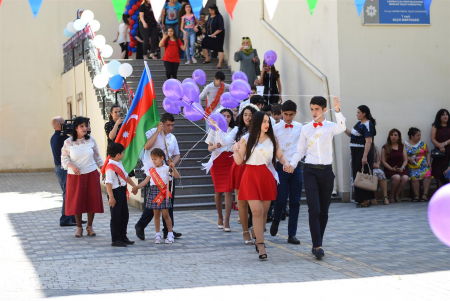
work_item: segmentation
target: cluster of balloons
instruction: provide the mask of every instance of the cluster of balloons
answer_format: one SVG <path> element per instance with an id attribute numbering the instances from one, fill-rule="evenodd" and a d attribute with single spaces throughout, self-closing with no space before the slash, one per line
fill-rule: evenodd
<path id="1" fill-rule="evenodd" d="M 130 42 L 128 45 L 128 55 L 131 57 L 132 53 L 136 52 L 137 42 L 135 38 L 136 30 L 138 26 L 139 6 L 141 1 L 139 0 L 130 0 L 128 5 L 127 5 L 125 10 L 130 16 L 131 17 L 130 22 Z"/>
<path id="2" fill-rule="evenodd" d="M 116 91 L 120 89 L 123 85 L 123 78 L 129 77 L 132 73 L 133 69 L 131 65 L 127 63 L 121 64 L 118 60 L 113 60 L 106 64 L 102 68 L 101 73 L 96 75 L 94 78 L 93 83 L 96 88 L 100 89 L 104 88 L 108 83 L 111 90 Z"/>
<path id="3" fill-rule="evenodd" d="M 94 20 L 94 14 L 93 12 L 89 10 L 85 10 L 82 14 L 80 19 L 78 19 L 74 21 L 69 22 L 63 32 L 65 36 L 69 38 L 73 36 L 74 34 L 83 29 L 86 25 L 90 25 L 93 32 L 97 32 L 100 28 L 100 22 L 96 20 Z"/>

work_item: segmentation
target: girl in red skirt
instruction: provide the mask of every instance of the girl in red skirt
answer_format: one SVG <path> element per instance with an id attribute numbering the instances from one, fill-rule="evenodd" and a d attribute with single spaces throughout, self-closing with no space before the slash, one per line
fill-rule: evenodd
<path id="1" fill-rule="evenodd" d="M 217 140 L 217 131 L 210 130 L 207 138 L 205 142 L 208 144 L 208 150 L 212 153 L 210 159 L 207 164 L 204 164 L 204 169 L 206 169 L 207 173 L 211 170 L 211 175 L 213 180 L 215 191 L 215 202 L 218 215 L 218 228 L 222 229 L 226 232 L 230 232 L 231 230 L 229 222 L 232 208 L 232 190 L 228 183 L 229 173 L 234 161 L 233 158 L 233 145 L 224 146 Z M 233 130 L 235 124 L 232 111 L 229 109 L 223 109 L 219 112 L 226 118 L 228 126 L 227 134 Z M 222 208 L 222 199 L 224 194 L 225 196 L 225 220 L 223 219 Z"/>
<path id="2" fill-rule="evenodd" d="M 234 189 L 236 201 L 238 205 L 240 219 L 243 230 L 244 244 L 250 245 L 253 244 L 249 231 L 251 225 L 249 222 L 249 216 L 248 203 L 246 199 L 238 198 L 241 181 L 241 179 L 246 167 L 245 160 L 239 164 L 233 163 L 229 175 L 229 180 L 228 184 L 230 189 Z M 227 146 L 232 145 L 241 139 L 241 137 L 247 133 L 253 114 L 260 110 L 255 105 L 251 104 L 247 104 L 243 109 L 239 117 L 239 126 L 234 128 L 231 132 L 225 135 L 221 131 L 217 131 L 217 138 L 222 146 Z"/>
<path id="3" fill-rule="evenodd" d="M 97 236 L 92 227 L 95 213 L 104 213 L 102 195 L 100 185 L 100 174 L 97 170 L 97 166 L 100 170 L 103 165 L 103 160 L 101 156 L 95 140 L 87 134 L 88 130 L 89 119 L 79 116 L 74 120 L 73 125 L 72 137 L 65 140 L 62 150 L 61 161 L 62 167 L 68 171 L 66 186 L 66 194 L 65 215 L 74 215 L 77 223 L 77 229 L 75 237 L 78 238 L 83 236 L 82 219 L 82 213 L 87 213 L 88 217 L 88 223 L 86 230 L 88 236 Z"/>
<path id="4" fill-rule="evenodd" d="M 246 160 L 246 168 L 242 176 L 241 184 L 241 188 L 239 192 L 239 199 L 244 199 L 248 201 L 253 214 L 253 228 L 256 235 L 255 244 L 261 260 L 267 259 L 267 255 L 265 251 L 264 236 L 264 231 L 267 215 L 271 200 L 276 199 L 277 193 L 277 189 L 278 175 L 274 167 L 277 158 L 286 171 L 290 170 L 290 166 L 279 147 L 274 135 L 273 129 L 269 117 L 263 112 L 256 112 L 253 116 L 248 134 L 244 135 L 240 141 L 235 144 L 234 149 L 234 159 L 236 164 L 240 164 Z"/>

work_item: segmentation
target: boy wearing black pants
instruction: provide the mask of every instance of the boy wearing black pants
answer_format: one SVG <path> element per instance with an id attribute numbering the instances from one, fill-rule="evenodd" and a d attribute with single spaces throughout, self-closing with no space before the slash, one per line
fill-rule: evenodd
<path id="1" fill-rule="evenodd" d="M 107 189 L 109 203 L 110 207 L 111 217 L 110 225 L 112 241 L 111 246 L 118 247 L 125 247 L 129 244 L 134 244 L 134 241 L 130 241 L 127 237 L 127 226 L 129 218 L 129 212 L 127 202 L 127 182 L 133 187 L 137 187 L 128 175 L 120 161 L 123 157 L 124 146 L 119 143 L 112 143 L 107 147 L 107 152 L 110 157 L 110 159 L 105 171 L 106 177 L 105 182 Z"/>
<path id="2" fill-rule="evenodd" d="M 306 156 L 304 165 L 303 178 L 308 207 L 310 232 L 313 244 L 312 253 L 319 259 L 325 255 L 322 245 L 323 238 L 328 219 L 328 211 L 331 200 L 331 195 L 333 190 L 335 177 L 332 169 L 333 147 L 332 143 L 333 137 L 345 131 L 346 127 L 345 122 L 345 118 L 340 111 L 340 99 L 334 96 L 334 106 L 336 119 L 336 123 L 325 120 L 325 114 L 327 111 L 327 102 L 325 98 L 320 96 L 316 96 L 311 99 L 310 105 L 313 121 L 303 126 L 297 146 L 297 149 L 291 160 L 290 164 L 294 169 L 300 160 Z"/>

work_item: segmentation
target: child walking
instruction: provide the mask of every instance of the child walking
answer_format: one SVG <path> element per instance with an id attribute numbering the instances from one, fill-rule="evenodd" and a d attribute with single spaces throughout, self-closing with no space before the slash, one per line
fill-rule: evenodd
<path id="1" fill-rule="evenodd" d="M 127 202 L 127 183 L 136 188 L 136 186 L 125 170 L 121 162 L 123 155 L 124 147 L 122 144 L 113 142 L 107 147 L 107 152 L 110 157 L 110 159 L 105 172 L 106 177 L 105 182 L 107 189 L 109 203 L 110 207 L 111 217 L 110 225 L 112 241 L 111 246 L 116 247 L 125 247 L 130 244 L 134 244 L 134 241 L 130 241 L 126 236 L 129 217 L 129 212 Z"/>
<path id="2" fill-rule="evenodd" d="M 163 150 L 158 148 L 156 148 L 151 151 L 151 158 L 154 166 L 150 167 L 144 164 L 144 170 L 147 176 L 146 179 L 133 189 L 133 193 L 136 193 L 138 189 L 142 188 L 150 182 L 150 188 L 148 192 L 147 202 L 146 205 L 148 209 L 153 209 L 156 235 L 155 233 L 155 243 L 160 245 L 161 241 L 160 222 L 161 212 L 168 228 L 168 234 L 165 243 L 169 244 L 174 242 L 174 236 L 172 228 L 172 222 L 169 214 L 169 210 L 172 206 L 171 193 L 168 189 L 168 184 L 170 180 L 170 175 L 176 178 L 179 178 L 179 172 L 175 169 L 175 165 L 172 161 L 168 166 L 164 164 L 165 160 L 165 154 Z"/>
<path id="3" fill-rule="evenodd" d="M 195 58 L 195 46 L 196 36 L 198 21 L 194 14 L 193 14 L 191 5 L 188 3 L 183 5 L 181 9 L 179 14 L 181 21 L 181 30 L 187 39 L 187 43 L 186 54 L 187 62 L 184 64 L 191 64 L 191 59 L 193 64 L 198 62 Z"/>

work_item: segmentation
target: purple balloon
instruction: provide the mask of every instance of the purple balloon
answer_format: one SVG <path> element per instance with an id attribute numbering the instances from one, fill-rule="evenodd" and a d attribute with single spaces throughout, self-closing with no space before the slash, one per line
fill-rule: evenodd
<path id="1" fill-rule="evenodd" d="M 178 103 L 180 101 L 175 101 L 169 98 L 165 98 L 163 101 L 163 107 L 166 112 L 173 114 L 180 114 L 181 110 L 181 108 Z"/>
<path id="2" fill-rule="evenodd" d="M 195 84 L 196 84 L 195 80 L 191 78 L 187 78 L 183 80 L 182 83 L 183 84 L 187 82 L 191 82 Z"/>
<path id="3" fill-rule="evenodd" d="M 277 59 L 277 54 L 272 50 L 268 50 L 264 55 L 264 59 L 268 66 L 273 66 Z"/>
<path id="4" fill-rule="evenodd" d="M 197 103 L 194 103 L 190 105 L 186 105 L 183 109 L 183 113 L 185 117 L 189 120 L 193 121 L 197 121 L 203 119 L 205 114 L 204 110 L 201 105 Z"/>
<path id="5" fill-rule="evenodd" d="M 234 81 L 240 79 L 248 82 L 248 78 L 246 74 L 245 73 L 241 71 L 239 71 L 235 72 L 232 76 L 232 81 Z"/>
<path id="6" fill-rule="evenodd" d="M 450 217 L 450 203 L 449 199 L 450 193 L 450 184 L 446 184 L 436 191 L 431 198 L 430 202 L 428 206 L 428 220 L 431 228 L 436 237 L 443 243 L 450 247 Z"/>
<path id="7" fill-rule="evenodd" d="M 229 88 L 231 94 L 235 99 L 239 100 L 243 100 L 248 98 L 251 92 L 251 90 L 250 86 L 247 81 L 240 80 L 236 80 L 231 83 L 231 84 Z"/>
<path id="8" fill-rule="evenodd" d="M 203 70 L 199 69 L 198 69 L 193 72 L 192 77 L 197 84 L 203 86 L 206 84 L 206 74 Z"/>
<path id="9" fill-rule="evenodd" d="M 174 100 L 178 100 L 182 99 L 183 95 L 183 88 L 181 84 L 181 82 L 176 79 L 169 79 L 164 82 L 163 87 L 163 92 L 166 97 L 171 99 Z"/>
<path id="10" fill-rule="evenodd" d="M 210 115 L 209 116 L 208 122 L 211 128 L 215 131 L 217 131 L 216 127 L 211 124 L 210 119 L 214 120 L 217 124 L 219 128 L 221 131 L 226 133 L 227 131 L 228 125 L 226 120 L 223 114 L 219 113 L 214 113 Z"/>
<path id="11" fill-rule="evenodd" d="M 189 82 L 185 82 L 187 83 L 183 83 L 182 85 L 184 96 L 183 98 L 191 102 L 193 102 L 197 99 L 199 98 L 200 91 L 197 85 L 193 83 Z"/>
<path id="12" fill-rule="evenodd" d="M 230 92 L 225 92 L 220 98 L 220 103 L 221 103 L 223 107 L 231 109 L 235 108 L 235 107 L 239 106 L 240 102 L 240 101 L 236 99 L 232 96 Z"/>

